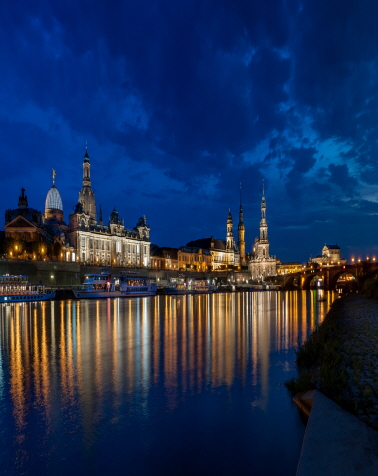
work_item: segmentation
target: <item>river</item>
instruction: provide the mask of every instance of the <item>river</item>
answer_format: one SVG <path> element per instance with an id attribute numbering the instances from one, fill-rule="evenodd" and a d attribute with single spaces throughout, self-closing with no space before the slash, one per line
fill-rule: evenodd
<path id="1" fill-rule="evenodd" d="M 325 292 L 326 302 L 317 302 L 316 291 L 275 292 L 270 291 L 189 296 L 163 296 L 129 299 L 115 299 L 6 304 L 0 306 L 0 466 L 2 475 L 119 475 L 203 475 L 295 475 L 305 427 L 283 382 L 296 375 L 295 348 L 324 317 L 335 295 Z"/>

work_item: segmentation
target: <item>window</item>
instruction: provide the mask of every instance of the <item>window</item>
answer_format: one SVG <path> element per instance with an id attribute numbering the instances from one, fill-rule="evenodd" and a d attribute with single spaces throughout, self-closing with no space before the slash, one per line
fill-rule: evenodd
<path id="1" fill-rule="evenodd" d="M 81 240 L 81 247 L 84 248 L 85 248 L 85 237 L 82 237 Z"/>
<path id="2" fill-rule="evenodd" d="M 116 243 L 116 252 L 119 252 L 117 253 L 121 252 L 121 243 L 122 242 L 118 241 Z"/>

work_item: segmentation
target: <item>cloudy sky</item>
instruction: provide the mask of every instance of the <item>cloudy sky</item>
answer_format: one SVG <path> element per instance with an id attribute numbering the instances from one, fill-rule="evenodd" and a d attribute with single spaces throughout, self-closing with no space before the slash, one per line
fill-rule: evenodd
<path id="1" fill-rule="evenodd" d="M 0 2 L 0 139 L 2 171 L 0 193 L 2 209 L 16 208 L 21 187 L 25 187 L 30 206 L 43 211 L 46 194 L 51 184 L 51 168 L 57 169 L 56 183 L 63 200 L 66 221 L 77 201 L 82 182 L 82 162 L 87 140 L 91 163 L 92 183 L 98 207 L 101 203 L 105 220 L 115 206 L 130 229 L 143 214 L 151 227 L 152 242 L 162 246 L 181 246 L 192 240 L 205 237 L 225 238 L 228 209 L 232 212 L 236 236 L 241 181 L 248 252 L 259 231 L 261 191 L 264 178 L 271 253 L 284 261 L 301 261 L 320 253 L 324 243 L 339 245 L 345 258 L 371 256 L 378 252 L 378 2 L 371 0 L 285 0 L 194 0 L 30 1 Z"/>

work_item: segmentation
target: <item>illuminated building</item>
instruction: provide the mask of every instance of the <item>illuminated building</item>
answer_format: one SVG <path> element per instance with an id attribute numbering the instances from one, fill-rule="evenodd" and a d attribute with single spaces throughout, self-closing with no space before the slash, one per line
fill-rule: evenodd
<path id="1" fill-rule="evenodd" d="M 164 247 L 160 248 L 155 245 L 151 245 L 151 255 L 150 257 L 151 267 L 155 269 L 166 269 L 177 270 L 179 269 L 178 252 L 178 248 Z"/>
<path id="2" fill-rule="evenodd" d="M 68 232 L 68 227 L 64 221 L 63 205 L 60 193 L 55 184 L 56 171 L 53 168 L 52 179 L 53 179 L 52 186 L 49 190 L 46 197 L 45 204 L 44 225 L 45 229 L 49 230 L 50 234 L 53 238 L 53 242 L 62 245 L 66 245 L 66 236 Z"/>
<path id="3" fill-rule="evenodd" d="M 284 263 L 278 262 L 277 265 L 277 274 L 279 275 L 283 275 L 295 273 L 302 272 L 302 264 L 298 262 L 290 262 Z"/>
<path id="4" fill-rule="evenodd" d="M 83 185 L 79 195 L 79 200 L 75 208 L 74 213 L 69 216 L 69 241 L 76 250 L 78 260 L 85 263 L 108 265 L 146 267 L 150 265 L 150 227 L 146 224 L 146 217 L 140 217 L 134 229 L 126 229 L 115 207 L 111 214 L 108 225 L 103 225 L 102 211 L 100 206 L 99 220 L 96 219 L 96 206 L 95 195 L 91 187 L 90 164 L 88 150 L 86 150 L 83 162 Z"/>
<path id="5" fill-rule="evenodd" d="M 346 264 L 346 260 L 341 258 L 341 251 L 340 247 L 336 244 L 337 245 L 325 245 L 322 250 L 322 254 L 310 259 L 309 262 L 314 263 L 321 265 L 333 266 L 342 265 Z"/>
<path id="6" fill-rule="evenodd" d="M 212 258 L 211 254 L 209 250 L 196 247 L 180 247 L 178 251 L 178 265 L 180 270 L 207 271 L 211 270 Z"/>
<path id="7" fill-rule="evenodd" d="M 264 193 L 264 187 L 263 187 L 261 207 L 260 237 L 255 239 L 253 247 L 252 257 L 249 263 L 249 269 L 252 279 L 262 281 L 268 276 L 274 276 L 277 274 L 276 267 L 276 258 L 270 256 L 269 252 L 268 229 L 268 225 L 266 219 L 266 203 Z"/>
<path id="8" fill-rule="evenodd" d="M 200 248 L 205 251 L 206 250 L 210 251 L 212 270 L 218 270 L 233 269 L 240 266 L 240 254 L 236 246 L 233 234 L 233 222 L 231 214 L 229 210 L 226 227 L 226 240 L 216 239 L 213 237 L 196 240 L 190 242 L 185 246 L 189 247 Z M 243 233 L 239 235 L 239 242 L 242 235 L 244 239 L 244 228 Z M 241 214 L 241 220 L 242 218 L 242 212 Z"/>

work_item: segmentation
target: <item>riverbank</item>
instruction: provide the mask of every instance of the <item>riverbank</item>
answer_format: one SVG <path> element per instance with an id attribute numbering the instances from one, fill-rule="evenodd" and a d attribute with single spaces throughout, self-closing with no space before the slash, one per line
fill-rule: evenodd
<path id="1" fill-rule="evenodd" d="M 297 354 L 297 362 L 299 373 L 299 377 L 287 383 L 288 388 L 294 393 L 304 390 L 315 388 L 374 429 L 378 431 L 378 301 L 364 298 L 359 295 L 350 295 L 334 302 L 327 316 L 321 326 L 314 331 L 311 336 L 300 348 Z"/>

